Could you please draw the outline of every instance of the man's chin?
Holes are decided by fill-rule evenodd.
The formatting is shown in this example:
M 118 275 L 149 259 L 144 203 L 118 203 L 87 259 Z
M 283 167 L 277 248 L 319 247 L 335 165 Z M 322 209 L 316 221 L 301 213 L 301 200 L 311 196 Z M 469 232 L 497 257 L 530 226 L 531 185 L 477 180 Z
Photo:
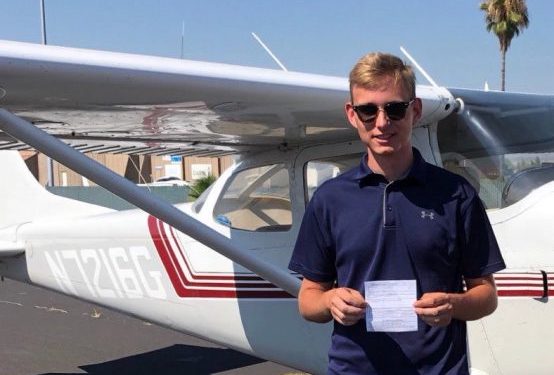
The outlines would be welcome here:
M 374 155 L 385 156 L 400 154 L 404 154 L 407 150 L 411 150 L 412 147 L 411 144 L 400 144 L 392 142 L 388 144 L 369 144 L 369 149 Z
M 397 150 L 392 146 L 379 146 L 375 147 L 370 147 L 371 152 L 375 155 L 385 156 L 395 154 Z

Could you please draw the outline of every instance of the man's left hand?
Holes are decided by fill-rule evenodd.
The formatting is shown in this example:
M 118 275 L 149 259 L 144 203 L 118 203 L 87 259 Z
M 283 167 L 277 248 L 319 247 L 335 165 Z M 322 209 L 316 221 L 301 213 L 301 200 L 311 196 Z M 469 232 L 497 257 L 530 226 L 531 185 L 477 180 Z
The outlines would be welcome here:
M 415 312 L 425 323 L 431 326 L 444 327 L 451 323 L 452 318 L 453 308 L 450 296 L 449 294 L 441 292 L 424 293 L 421 298 L 414 303 Z

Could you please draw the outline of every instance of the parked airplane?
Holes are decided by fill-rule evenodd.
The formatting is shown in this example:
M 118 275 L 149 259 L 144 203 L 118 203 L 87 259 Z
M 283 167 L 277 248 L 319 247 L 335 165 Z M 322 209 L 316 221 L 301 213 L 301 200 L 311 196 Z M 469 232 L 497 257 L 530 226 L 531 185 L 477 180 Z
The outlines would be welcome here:
M 0 41 L 0 149 L 36 148 L 145 210 L 116 211 L 52 195 L 38 184 L 15 151 L 0 151 L 0 274 L 110 307 L 253 355 L 316 374 L 324 373 L 331 325 L 304 322 L 299 315 L 295 298 L 299 285 L 298 275 L 289 273 L 287 266 L 304 208 L 317 186 L 358 162 L 363 148 L 344 118 L 342 107 L 348 95 L 348 81 L 342 78 L 182 60 Z M 474 374 L 550 373 L 554 365 L 549 345 L 554 339 L 554 305 L 549 298 L 554 296 L 554 244 L 551 233 L 554 217 L 554 96 L 479 91 L 417 85 L 417 95 L 423 99 L 423 116 L 413 131 L 413 143 L 427 160 L 465 176 L 481 193 L 509 269 L 495 275 L 500 298 L 498 310 L 490 316 L 468 324 L 471 367 Z M 87 159 L 77 150 L 94 150 L 98 152 L 117 150 L 131 154 L 216 155 L 236 153 L 241 160 L 219 178 L 196 202 L 172 207 Z

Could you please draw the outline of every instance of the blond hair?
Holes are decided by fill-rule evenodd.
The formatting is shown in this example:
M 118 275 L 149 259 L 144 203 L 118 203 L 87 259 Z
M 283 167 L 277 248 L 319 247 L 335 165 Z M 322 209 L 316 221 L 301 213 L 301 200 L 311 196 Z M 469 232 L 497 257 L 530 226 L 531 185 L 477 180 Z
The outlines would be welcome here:
M 387 78 L 392 78 L 395 85 L 400 83 L 405 91 L 410 94 L 410 99 L 415 97 L 415 90 L 416 86 L 415 75 L 410 65 L 406 64 L 398 57 L 391 54 L 377 52 L 367 54 L 358 60 L 352 69 L 349 76 L 351 101 L 352 99 L 352 91 L 354 86 L 358 86 L 372 90 L 380 88 Z

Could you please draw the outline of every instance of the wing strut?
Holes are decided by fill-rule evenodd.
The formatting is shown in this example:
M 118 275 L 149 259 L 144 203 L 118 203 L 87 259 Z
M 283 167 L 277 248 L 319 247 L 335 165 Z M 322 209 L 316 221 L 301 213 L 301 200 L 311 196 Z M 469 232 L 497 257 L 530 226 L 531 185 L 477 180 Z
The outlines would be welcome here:
M 235 262 L 243 266 L 286 291 L 293 296 L 298 296 L 300 280 L 283 270 L 242 250 L 222 235 L 203 224 L 193 219 L 162 199 L 139 188 L 135 184 L 88 157 L 28 122 L 16 116 L 4 109 L 0 109 L 0 130 L 30 145 L 36 149 L 70 168 L 113 193 L 209 247 Z

